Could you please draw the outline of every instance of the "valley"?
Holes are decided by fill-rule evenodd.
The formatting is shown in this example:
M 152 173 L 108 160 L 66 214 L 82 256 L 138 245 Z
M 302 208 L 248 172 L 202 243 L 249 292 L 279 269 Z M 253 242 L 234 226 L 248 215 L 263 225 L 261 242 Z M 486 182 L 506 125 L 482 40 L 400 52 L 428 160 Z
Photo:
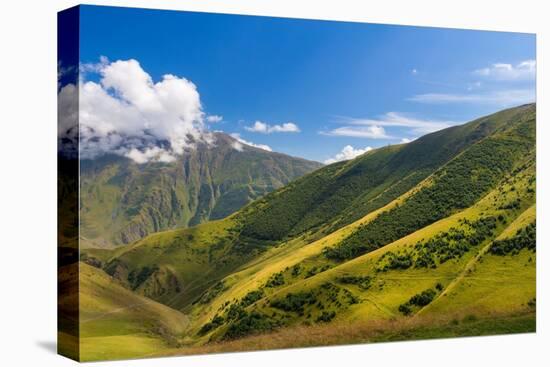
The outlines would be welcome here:
M 245 179 L 225 176 L 236 167 L 216 170 L 216 156 L 198 176 L 186 175 L 186 163 L 177 167 L 148 167 L 138 176 L 135 167 L 124 169 L 115 161 L 85 167 L 90 182 L 84 182 L 83 224 L 86 234 L 81 239 L 80 268 L 80 335 L 83 360 L 266 349 L 535 331 L 536 299 L 536 173 L 535 104 L 517 107 L 420 137 L 413 142 L 379 148 L 353 159 L 322 167 L 307 161 L 293 162 L 257 151 L 251 152 L 242 167 L 251 167 L 250 159 L 260 159 L 272 169 L 269 176 L 248 169 Z M 185 183 L 173 182 L 175 175 L 186 178 Z M 232 160 L 227 150 L 224 160 Z

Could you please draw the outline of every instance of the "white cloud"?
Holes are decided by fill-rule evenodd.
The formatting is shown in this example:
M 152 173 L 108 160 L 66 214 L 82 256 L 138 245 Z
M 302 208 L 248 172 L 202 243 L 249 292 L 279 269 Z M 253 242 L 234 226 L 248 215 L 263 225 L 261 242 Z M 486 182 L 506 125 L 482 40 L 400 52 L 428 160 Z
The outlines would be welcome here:
M 284 123 L 281 125 L 274 125 L 270 127 L 269 127 L 268 131 L 271 132 L 300 132 L 300 131 L 299 127 L 295 124 L 291 122 L 287 122 L 289 123 Z
M 113 153 L 128 157 L 139 163 L 145 163 L 151 161 L 168 162 L 172 161 L 187 148 L 191 148 L 198 142 L 211 143 L 213 138 L 206 128 L 199 94 L 195 85 L 187 79 L 168 74 L 163 76 L 160 81 L 154 82 L 149 74 L 144 71 L 138 61 L 132 59 L 110 62 L 103 57 L 98 64 L 81 64 L 82 76 L 79 86 L 80 157 L 91 158 L 107 153 Z M 59 94 L 60 114 L 64 115 L 63 109 L 69 109 L 71 90 L 76 90 L 75 86 L 70 84 L 62 87 Z M 99 82 L 85 80 L 86 73 L 98 73 Z M 59 133 L 66 134 L 66 130 Z
M 355 137 L 359 138 L 382 139 L 393 139 L 393 137 L 386 134 L 384 127 L 374 125 L 372 126 L 346 126 L 338 128 L 328 131 L 323 131 L 319 134 L 330 136 Z
M 129 151 L 124 154 L 127 157 L 133 160 L 137 163 L 141 164 L 146 163 L 152 160 L 167 163 L 175 161 L 175 157 L 163 149 L 158 147 L 154 147 L 150 148 L 145 148 L 144 150 L 140 150 L 133 148 Z
M 473 71 L 476 75 L 492 79 L 504 81 L 517 80 L 534 80 L 536 75 L 536 60 L 525 60 L 515 65 L 508 63 L 496 63 L 488 67 Z
M 347 145 L 338 153 L 335 156 L 324 161 L 325 164 L 330 164 L 341 161 L 348 160 L 352 159 L 369 151 L 372 150 L 372 147 L 367 147 L 363 149 L 357 148 L 359 149 L 356 149 L 350 145 Z
M 421 94 L 412 97 L 408 99 L 415 102 L 435 104 L 454 103 L 468 103 L 494 105 L 503 107 L 535 102 L 535 91 L 532 89 L 516 89 L 514 90 L 506 90 L 475 94 L 453 94 L 435 93 Z
M 411 73 L 414 75 L 418 74 L 418 70 L 417 69 L 413 69 L 412 68 Z
M 223 116 L 217 115 L 209 115 L 206 117 L 206 121 L 210 123 L 217 123 L 222 121 L 223 120 Z
M 411 132 L 417 134 L 424 134 L 440 130 L 453 125 L 459 124 L 460 123 L 455 121 L 429 120 L 416 118 L 397 112 L 389 112 L 376 119 L 341 118 L 342 122 L 347 125 L 381 127 L 405 127 L 411 129 Z
M 405 137 L 403 138 L 399 141 L 403 144 L 409 143 L 417 139 L 415 138 L 407 138 Z
M 268 131 L 268 125 L 260 121 L 256 121 L 253 126 L 248 126 L 244 128 L 249 131 L 256 132 L 267 133 Z
M 232 147 L 236 150 L 240 152 L 244 151 L 243 150 L 243 144 L 241 142 L 237 141 L 236 141 L 232 143 Z
M 108 58 L 104 56 L 100 56 L 99 61 L 100 62 L 94 63 L 81 63 L 79 66 L 80 77 L 85 78 L 87 73 L 99 73 L 105 66 L 109 64 L 109 60 Z
M 251 126 L 244 127 L 249 131 L 267 134 L 274 133 L 285 133 L 287 132 L 291 133 L 295 133 L 300 132 L 299 128 L 295 123 L 291 122 L 284 123 L 279 125 L 278 124 L 274 125 L 270 125 L 261 121 L 257 121 Z
M 233 148 L 238 151 L 243 151 L 243 144 L 246 145 L 260 149 L 271 152 L 273 150 L 268 145 L 262 144 L 256 144 L 245 140 L 240 137 L 240 134 L 236 133 L 233 133 L 229 135 L 232 137 L 236 140 L 232 145 Z

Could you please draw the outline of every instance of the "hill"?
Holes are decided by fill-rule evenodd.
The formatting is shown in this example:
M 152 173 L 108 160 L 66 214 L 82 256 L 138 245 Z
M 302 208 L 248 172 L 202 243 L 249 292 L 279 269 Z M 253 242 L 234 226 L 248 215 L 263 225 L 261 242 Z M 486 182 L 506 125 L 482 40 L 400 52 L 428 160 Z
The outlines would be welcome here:
M 502 171 L 499 179 L 470 203 L 455 205 L 445 218 L 434 217 L 435 210 L 418 211 L 416 198 L 426 198 L 424 193 L 449 184 L 436 179 L 453 167 L 472 162 L 470 154 L 460 155 L 417 187 L 381 209 L 313 243 L 288 251 L 282 246 L 260 261 L 225 279 L 226 293 L 208 307 L 196 311 L 206 326 L 218 317 L 223 318 L 210 338 L 225 339 L 292 325 L 345 321 L 391 320 L 418 314 L 425 316 L 436 312 L 422 309 L 434 300 L 433 307 L 440 303 L 447 305 L 432 317 L 463 318 L 472 313 L 476 317 L 505 312 L 512 313 L 527 310 L 535 295 L 535 271 L 533 247 L 512 249 L 517 255 L 509 259 L 509 253 L 504 255 L 508 269 L 499 269 L 485 264 L 501 262 L 495 253 L 487 252 L 497 241 L 502 233 L 512 233 L 519 229 L 516 220 L 526 211 L 531 214 L 523 226 L 534 222 L 534 144 L 529 145 L 519 154 L 510 155 L 509 167 Z M 520 147 L 534 135 L 521 136 L 520 132 L 533 131 L 535 121 L 526 119 L 523 124 L 514 124 L 471 149 L 476 153 L 485 145 L 493 146 L 492 139 L 505 139 L 507 145 L 513 143 L 509 140 L 513 135 Z M 491 275 L 467 292 L 458 293 L 466 300 L 454 300 L 459 285 L 470 279 L 471 272 L 486 267 Z M 414 222 L 420 226 L 409 225 L 395 238 L 395 231 L 401 231 L 403 215 L 411 206 L 415 209 Z M 476 165 L 475 172 L 481 172 L 494 168 L 493 161 L 483 165 Z M 231 308 L 242 311 L 242 318 L 231 319 Z M 459 176 L 477 180 L 471 169 Z M 424 293 L 428 301 L 409 300 Z M 242 302 L 253 294 L 255 299 L 253 303 Z M 453 175 L 448 175 L 454 182 L 465 183 Z M 366 232 L 369 226 L 377 226 L 378 231 Z M 468 198 L 472 191 L 460 194 L 460 198 Z M 511 294 L 507 299 L 498 299 L 505 294 Z M 445 201 L 436 203 L 445 209 Z M 498 161 L 505 161 L 504 156 L 498 155 Z M 252 315 L 258 322 L 251 322 Z M 479 305 L 482 298 L 484 307 Z
M 111 358 L 128 358 L 143 357 L 155 352 L 159 349 L 178 346 L 177 336 L 182 333 L 188 323 L 188 318 L 179 312 L 149 299 L 138 295 L 123 287 L 101 270 L 81 263 L 80 268 L 80 287 L 79 291 L 80 301 L 80 360 L 84 361 Z
M 153 162 L 138 164 L 127 158 L 115 155 L 108 155 L 81 161 L 81 228 L 82 244 L 86 247 L 111 247 L 136 241 L 148 234 L 176 227 L 192 226 L 210 220 L 221 219 L 234 212 L 251 201 L 290 182 L 295 179 L 320 167 L 320 163 L 309 161 L 259 149 L 238 143 L 234 138 L 222 133 L 214 133 L 214 144 L 197 143 L 195 149 L 190 149 L 172 163 Z
M 535 105 L 526 105 L 504 111 L 423 137 L 409 144 L 380 148 L 350 161 L 337 163 L 317 170 L 251 203 L 226 218 L 187 228 L 157 233 L 115 250 L 83 250 L 82 261 L 98 266 L 129 291 L 153 299 L 185 314 L 190 321 L 179 339 L 180 347 L 161 350 L 161 354 L 187 353 L 437 337 L 533 331 L 536 306 L 535 294 L 536 232 L 535 210 L 536 196 Z

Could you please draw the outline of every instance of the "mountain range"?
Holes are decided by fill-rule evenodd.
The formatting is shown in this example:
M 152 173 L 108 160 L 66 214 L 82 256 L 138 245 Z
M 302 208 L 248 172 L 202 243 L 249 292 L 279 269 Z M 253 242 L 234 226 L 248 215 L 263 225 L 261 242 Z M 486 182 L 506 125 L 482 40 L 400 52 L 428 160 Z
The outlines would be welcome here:
M 103 248 L 93 245 L 81 251 L 80 311 L 81 360 L 113 358 L 292 347 L 393 340 L 535 331 L 536 213 L 536 106 L 532 104 L 509 109 L 421 137 L 413 142 L 374 149 L 354 159 L 325 166 L 247 147 L 244 157 L 228 143 L 220 145 L 221 151 L 200 151 L 175 165 L 149 164 L 141 167 L 111 156 L 82 164 L 83 225 L 86 241 L 109 243 Z
M 189 149 L 174 162 L 167 163 L 155 162 L 139 164 L 128 158 L 114 154 L 82 160 L 80 165 L 81 209 L 81 233 L 83 246 L 107 248 L 136 241 L 151 233 L 172 228 L 193 226 L 209 220 L 224 218 L 255 199 L 283 186 L 293 180 L 322 166 L 320 163 L 260 149 L 241 143 L 226 133 L 213 133 L 213 143 L 197 142 L 195 149 Z

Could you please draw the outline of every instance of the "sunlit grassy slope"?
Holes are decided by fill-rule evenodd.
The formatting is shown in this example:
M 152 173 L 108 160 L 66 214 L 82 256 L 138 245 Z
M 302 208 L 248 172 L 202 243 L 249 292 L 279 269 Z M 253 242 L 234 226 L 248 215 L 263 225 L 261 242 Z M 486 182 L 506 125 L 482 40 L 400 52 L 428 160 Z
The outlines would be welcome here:
M 188 319 L 184 314 L 152 300 L 134 293 L 123 287 L 101 270 L 81 263 L 80 268 L 80 340 L 81 360 L 113 359 L 145 356 L 158 350 L 177 346 L 177 338 L 187 326 Z
M 460 319 L 471 313 L 480 317 L 493 313 L 514 312 L 529 309 L 528 304 L 535 296 L 535 254 L 523 249 L 518 255 L 501 257 L 485 253 L 492 240 L 513 232 L 518 228 L 534 220 L 534 194 L 527 192 L 533 189 L 534 166 L 532 161 L 512 178 L 507 178 L 494 190 L 473 206 L 415 232 L 377 250 L 343 263 L 333 263 L 322 257 L 322 249 L 337 241 L 339 234 L 353 228 L 346 228 L 332 236 L 312 244 L 281 258 L 267 259 L 226 279 L 226 285 L 231 288 L 207 308 L 197 311 L 196 319 L 202 323 L 224 313 L 232 305 L 224 306 L 227 302 L 234 303 L 250 292 L 261 290 L 263 297 L 252 305 L 247 306 L 247 312 L 259 311 L 284 325 L 313 324 L 325 313 L 335 313 L 334 322 L 345 321 L 392 320 L 405 317 L 398 309 L 414 295 L 439 286 L 438 297 L 427 308 L 414 310 L 412 317 L 433 315 L 435 319 L 455 316 Z M 436 268 L 411 265 L 403 269 L 399 268 L 382 270 L 388 263 L 389 253 L 418 260 L 419 252 L 414 246 L 442 233 L 464 228 L 471 233 L 471 228 L 464 224 L 464 219 L 473 222 L 480 218 L 497 218 L 492 233 L 460 255 L 441 263 L 436 262 Z M 290 299 L 300 304 L 296 296 L 314 294 L 315 304 L 309 301 L 289 312 L 273 306 L 273 301 Z M 265 287 L 271 276 L 282 273 L 283 284 L 273 287 Z M 499 209 L 517 197 L 522 197 L 522 204 L 516 209 Z M 214 338 L 221 337 L 232 324 L 218 327 L 213 333 Z M 331 267 L 312 276 L 308 276 L 308 269 Z M 300 274 L 293 276 L 293 270 L 298 265 L 301 269 Z M 361 278 L 368 279 L 368 283 L 362 283 Z M 349 227 L 360 225 L 356 223 Z
M 168 354 L 292 347 L 374 341 L 534 331 L 536 254 L 532 232 L 535 225 L 535 105 L 528 105 L 505 111 L 419 139 L 414 143 L 376 150 L 354 160 L 325 167 L 249 205 L 226 219 L 205 223 L 191 228 L 157 233 L 117 250 L 85 250 L 81 260 L 102 269 L 130 293 L 152 299 L 183 312 L 189 321 L 174 337 L 180 347 L 166 346 L 155 353 Z M 105 357 L 109 354 L 111 339 L 97 338 Z M 122 325 L 127 324 L 122 313 L 113 315 Z M 378 182 L 377 171 L 384 179 Z

